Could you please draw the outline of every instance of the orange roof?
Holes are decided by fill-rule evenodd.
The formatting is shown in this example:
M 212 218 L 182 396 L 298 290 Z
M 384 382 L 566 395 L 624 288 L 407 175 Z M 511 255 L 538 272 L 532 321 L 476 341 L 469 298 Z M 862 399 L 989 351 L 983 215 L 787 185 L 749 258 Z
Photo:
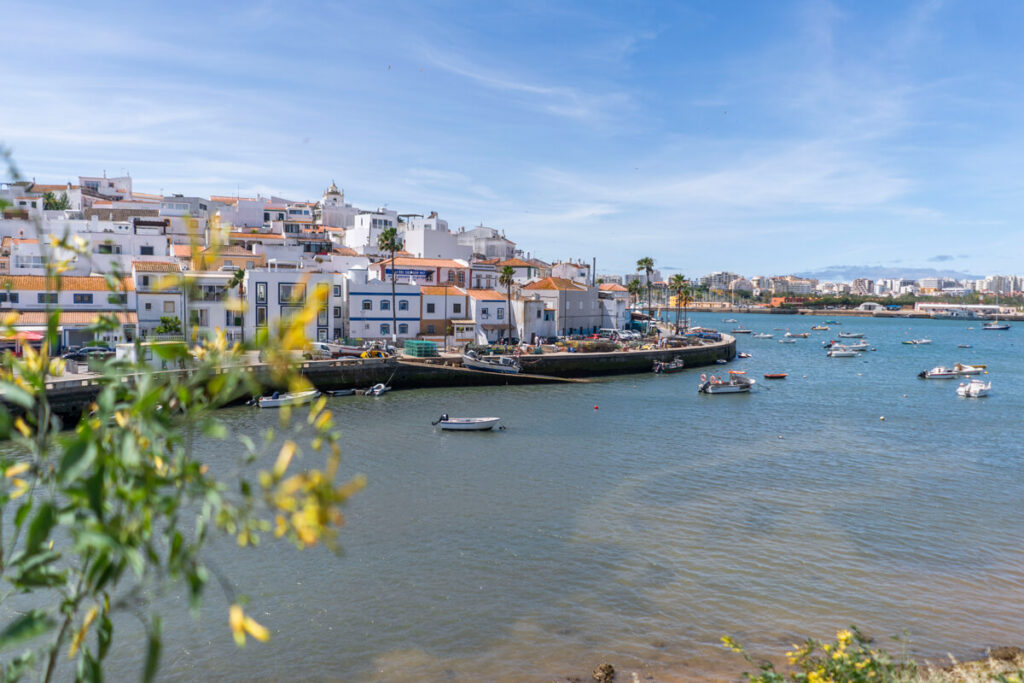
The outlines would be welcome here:
M 14 238 L 13 241 L 16 244 L 38 244 L 38 239 Z
M 495 290 L 489 289 L 468 289 L 467 292 L 472 298 L 479 300 L 485 300 L 490 301 L 497 300 L 504 301 L 506 297 Z
M 156 261 L 133 261 L 133 267 L 136 272 L 144 272 L 148 273 L 155 272 L 180 272 L 180 265 L 176 263 Z
M 5 289 L 9 286 L 12 290 L 27 291 L 48 291 L 52 280 L 48 284 L 48 278 L 43 276 L 14 275 L 16 276 L 0 276 L 0 289 Z M 109 289 L 105 278 L 101 276 L 62 276 L 59 281 L 59 288 L 63 291 L 108 291 Z M 134 282 L 129 276 L 121 279 L 121 286 L 118 291 L 135 291 Z
M 338 255 L 349 256 L 357 256 L 358 254 L 354 249 L 346 247 L 334 247 L 333 253 Z
M 599 287 L 601 291 L 628 292 L 629 290 L 625 287 L 620 284 L 616 283 L 602 283 Z
M 501 267 L 509 266 L 521 268 L 528 267 L 538 267 L 534 264 L 518 258 L 511 258 L 496 264 Z
M 221 203 L 230 204 L 236 204 L 237 202 L 242 200 L 247 201 L 256 201 L 255 198 L 244 197 L 222 196 L 218 196 L 210 195 L 210 201 Z
M 447 286 L 449 287 L 426 285 L 421 285 L 420 289 L 421 295 L 437 295 L 439 296 L 447 294 L 449 296 L 465 296 L 466 292 L 455 286 Z
M 521 289 L 528 290 L 549 290 L 572 291 L 585 291 L 586 287 L 580 284 L 564 278 L 552 277 L 548 277 L 541 280 L 526 285 Z
M 67 191 L 69 188 L 67 185 L 39 184 L 32 184 L 30 191 L 43 193 L 48 192 Z M 80 186 L 72 185 L 69 189 L 80 189 Z
M 274 233 L 259 233 L 237 232 L 231 232 L 229 235 L 229 239 L 268 239 L 283 240 L 285 236 Z
M 191 257 L 191 245 L 172 244 L 173 255 L 177 258 L 187 257 Z
M 226 245 L 228 246 L 213 247 L 213 246 L 205 248 L 200 251 L 204 254 L 212 254 L 216 253 L 217 256 L 254 256 L 254 252 L 235 245 Z
M 468 268 L 468 266 L 454 260 L 446 259 L 422 258 L 403 256 L 396 256 L 395 261 L 395 266 L 417 267 L 415 266 L 432 268 L 436 267 L 455 268 Z M 380 262 L 390 266 L 390 258 Z
M 118 320 L 120 324 L 134 324 L 138 323 L 136 311 L 90 311 L 79 310 L 75 311 L 60 311 L 58 325 L 88 325 L 95 324 L 99 319 L 99 315 L 114 315 Z M 23 311 L 17 313 L 17 318 L 13 324 L 26 326 L 47 325 L 47 311 Z
M 496 257 L 491 259 L 484 259 L 478 260 L 473 262 L 473 265 L 497 265 L 500 259 Z

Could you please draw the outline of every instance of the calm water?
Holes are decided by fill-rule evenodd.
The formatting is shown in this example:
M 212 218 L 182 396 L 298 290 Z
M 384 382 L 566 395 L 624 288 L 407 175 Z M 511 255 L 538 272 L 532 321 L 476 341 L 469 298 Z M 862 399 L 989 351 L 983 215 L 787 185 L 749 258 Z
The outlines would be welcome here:
M 775 340 L 739 339 L 739 349 L 754 356 L 729 365 L 755 374 L 784 371 L 791 375 L 750 395 L 703 396 L 695 393 L 700 369 L 671 376 L 635 375 L 580 385 L 396 392 L 380 398 L 331 398 L 344 432 L 345 470 L 367 474 L 370 486 L 348 507 L 343 558 L 322 550 L 299 552 L 272 542 L 255 551 L 212 550 L 219 564 L 254 601 L 256 617 L 276 633 L 271 643 L 235 650 L 227 631 L 226 606 L 213 587 L 198 618 L 177 598 L 166 617 L 165 679 L 414 681 L 539 680 L 587 673 L 603 661 L 665 679 L 686 680 L 742 671 L 743 661 L 718 647 L 719 636 L 732 633 L 757 654 L 777 654 L 804 635 L 826 636 L 852 622 L 879 638 L 906 630 L 915 654 L 973 656 L 987 645 L 1019 644 L 1024 624 L 1024 454 L 1019 438 L 1024 398 L 1024 324 L 1005 332 L 982 332 L 977 322 L 842 319 L 842 325 L 792 345 L 777 344 L 783 328 L 806 332 L 820 317 L 735 315 L 747 328 L 775 333 Z M 918 380 L 918 371 L 955 361 L 987 363 L 994 388 L 989 399 L 965 400 L 954 395 L 958 381 Z M 494 434 L 436 433 L 429 422 L 444 411 L 454 415 L 501 415 L 509 429 Z M 877 350 L 854 359 L 828 359 L 819 342 L 842 330 L 864 332 Z M 250 432 L 277 422 L 275 412 L 240 408 L 222 413 L 234 430 Z M 142 653 L 129 638 L 114 652 L 111 681 L 138 675 Z M 226 467 L 223 443 L 200 446 L 213 467 Z M 720 316 L 696 315 L 696 322 L 728 331 Z M 930 337 L 929 346 L 900 345 L 907 337 Z

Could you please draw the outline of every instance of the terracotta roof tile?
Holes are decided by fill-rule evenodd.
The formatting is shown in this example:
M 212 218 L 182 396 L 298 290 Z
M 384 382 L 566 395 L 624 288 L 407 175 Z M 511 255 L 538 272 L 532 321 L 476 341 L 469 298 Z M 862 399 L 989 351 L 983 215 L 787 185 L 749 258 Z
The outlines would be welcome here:
M 472 298 L 479 300 L 497 301 L 495 300 L 505 301 L 505 296 L 497 291 L 490 289 L 468 289 L 467 292 Z
M 616 283 L 601 283 L 599 287 L 601 291 L 628 292 L 629 290 L 625 287 L 620 284 Z
M 580 284 L 564 278 L 548 277 L 541 280 L 523 286 L 522 289 L 527 290 L 549 290 L 572 291 L 584 291 L 588 288 Z
M 148 273 L 157 272 L 180 272 L 182 267 L 177 263 L 154 261 L 133 261 L 133 267 L 136 272 L 144 272 Z
M 443 287 L 444 286 L 422 285 L 420 287 L 420 293 L 423 295 L 434 295 L 441 296 L 446 294 L 450 297 L 459 296 L 465 296 L 467 292 L 455 286 Z
M 50 288 L 46 276 L 14 275 L 0 276 L 0 289 L 5 289 L 9 286 L 14 291 L 46 291 Z M 60 280 L 60 291 L 109 291 L 106 279 L 101 276 L 62 276 Z M 117 291 L 135 291 L 134 280 L 129 277 L 121 278 L 121 286 Z
M 518 258 L 511 258 L 513 259 L 508 259 L 497 264 L 500 267 L 510 266 L 515 267 L 521 268 L 530 267 L 538 267 L 534 264 Z
M 102 314 L 115 316 L 121 324 L 134 324 L 138 322 L 136 311 L 90 311 L 79 310 L 75 311 L 60 311 L 59 316 L 59 325 L 94 325 Z M 41 326 L 47 324 L 47 311 L 23 311 L 17 313 L 17 318 L 13 324 L 17 326 Z

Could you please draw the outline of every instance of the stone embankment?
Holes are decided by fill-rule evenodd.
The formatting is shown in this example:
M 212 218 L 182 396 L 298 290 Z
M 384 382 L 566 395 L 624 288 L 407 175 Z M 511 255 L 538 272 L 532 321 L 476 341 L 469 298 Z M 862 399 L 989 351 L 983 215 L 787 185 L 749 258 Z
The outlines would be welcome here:
M 394 358 L 384 359 L 343 359 L 302 362 L 298 369 L 317 389 L 325 390 L 369 387 L 377 383 L 386 383 L 395 389 L 403 389 L 573 382 L 585 378 L 650 371 L 655 360 L 669 361 L 677 357 L 683 358 L 686 366 L 695 367 L 713 364 L 719 359 L 728 360 L 735 356 L 735 338 L 724 334 L 722 341 L 677 348 L 587 353 L 565 352 L 521 356 L 521 374 L 500 374 L 463 368 L 458 356 L 427 359 Z M 47 384 L 47 390 L 53 411 L 62 417 L 75 419 L 96 398 L 102 386 L 98 375 L 81 375 L 68 379 L 56 378 Z M 256 381 L 269 389 L 271 385 L 267 366 L 260 364 L 241 366 L 242 371 L 253 374 Z M 165 371 L 179 374 L 188 370 Z M 132 381 L 129 374 L 122 381 Z

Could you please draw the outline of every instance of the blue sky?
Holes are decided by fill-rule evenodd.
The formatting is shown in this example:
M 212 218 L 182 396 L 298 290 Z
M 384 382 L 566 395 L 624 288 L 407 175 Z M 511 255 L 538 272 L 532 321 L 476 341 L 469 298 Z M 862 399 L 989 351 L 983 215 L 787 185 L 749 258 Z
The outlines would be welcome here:
M 599 271 L 624 272 L 648 254 L 666 271 L 692 276 L 724 268 L 751 275 L 784 273 L 841 264 L 952 268 L 980 274 L 1022 272 L 1024 175 L 1024 46 L 1016 28 L 1024 24 L 1024 5 L 984 0 L 916 2 L 711 2 L 321 3 L 258 1 L 242 3 L 18 3 L 5 6 L 5 67 L 0 78 L 0 141 L 12 148 L 24 173 L 44 182 L 129 170 L 139 191 L 253 195 L 256 191 L 314 200 L 333 178 L 356 205 L 425 213 L 435 209 L 454 226 L 498 226 L 524 248 L 543 258 L 597 257 Z

